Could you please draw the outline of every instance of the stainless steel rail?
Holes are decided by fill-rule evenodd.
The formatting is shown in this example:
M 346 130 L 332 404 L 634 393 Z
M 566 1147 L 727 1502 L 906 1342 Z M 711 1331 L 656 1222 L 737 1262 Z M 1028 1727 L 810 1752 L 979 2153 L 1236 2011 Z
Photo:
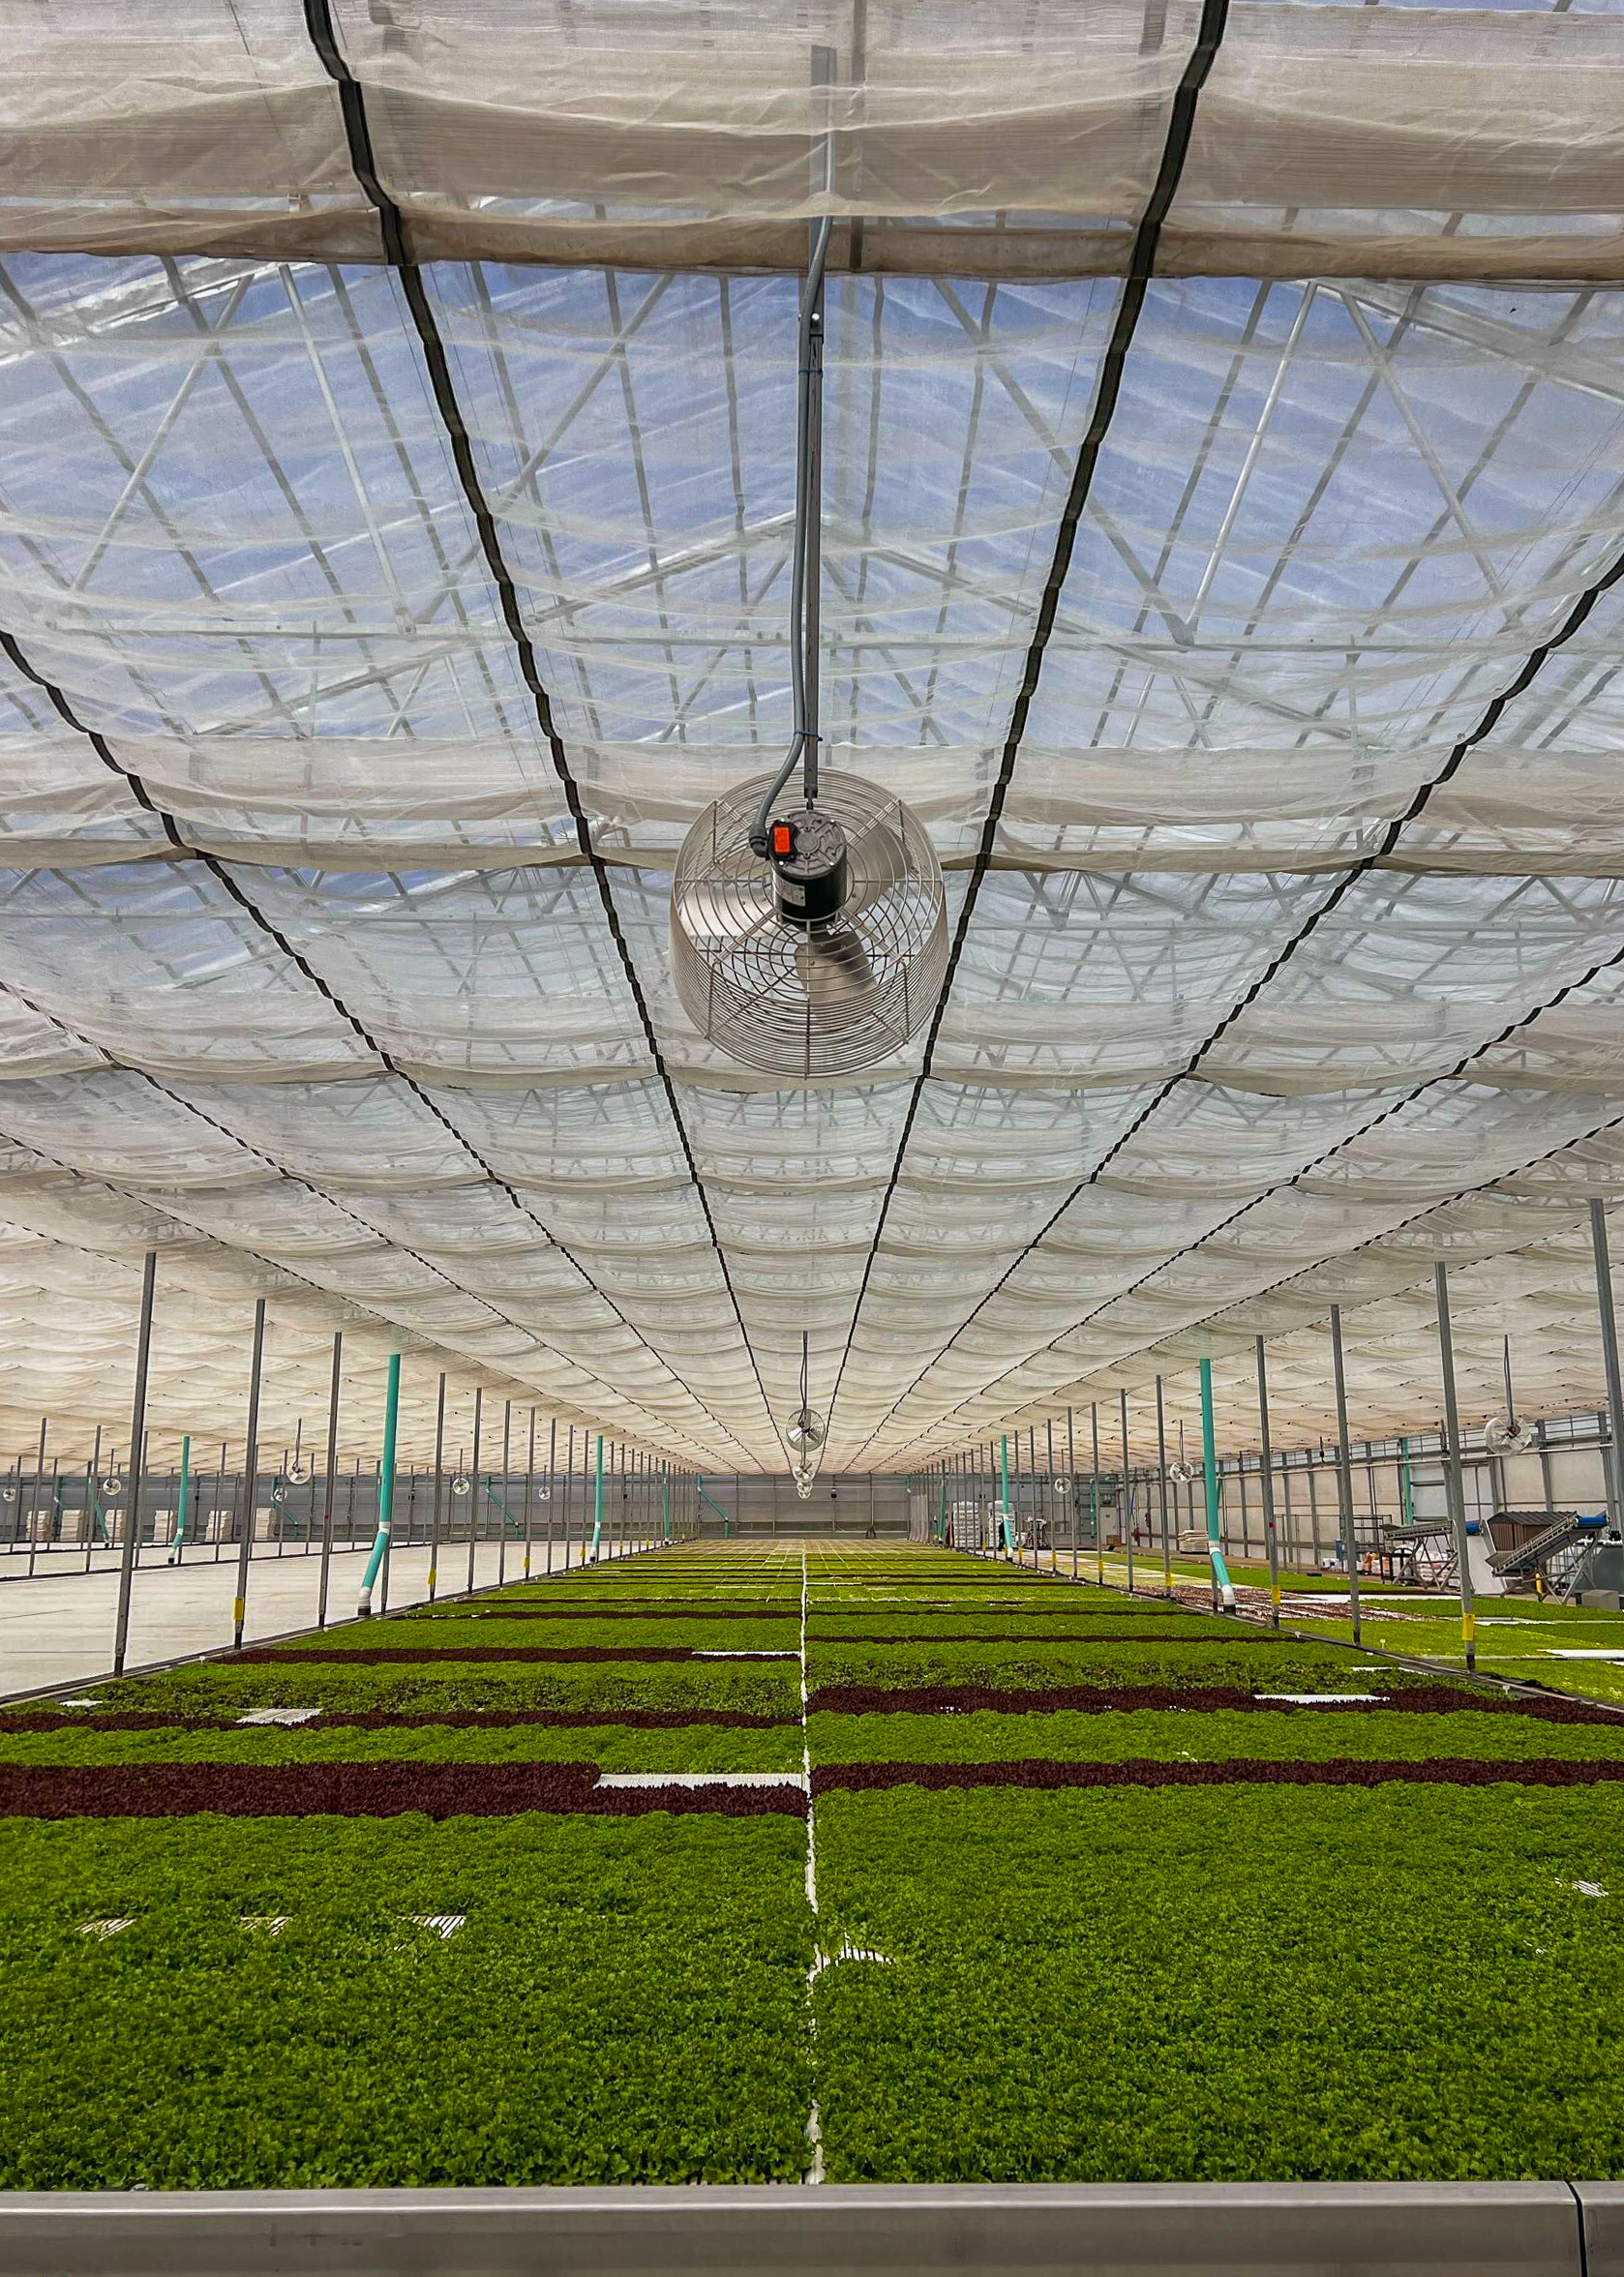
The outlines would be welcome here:
M 0 2194 L 0 2277 L 1624 2277 L 1624 2183 L 1330 2183 L 802 2187 Z

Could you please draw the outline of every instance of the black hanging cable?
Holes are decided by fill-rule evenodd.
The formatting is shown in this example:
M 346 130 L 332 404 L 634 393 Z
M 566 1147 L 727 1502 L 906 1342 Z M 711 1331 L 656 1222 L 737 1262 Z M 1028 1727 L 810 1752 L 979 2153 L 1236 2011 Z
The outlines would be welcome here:
M 636 967 L 629 951 L 604 862 L 595 848 L 575 775 L 556 722 L 492 509 L 484 492 L 438 328 L 418 263 L 408 245 L 406 219 L 377 171 L 363 90 L 339 45 L 329 0 L 304 0 L 304 20 L 312 46 L 338 91 L 350 167 L 378 219 L 385 260 L 398 277 L 424 358 L 430 391 L 500 606 L 501 618 L 561 788 L 581 854 L 592 871 L 608 926 L 649 1050 L 764 1409 L 782 1450 L 783 1444 L 759 1369 L 709 1201 Z
M 1135 235 L 1108 343 L 1102 357 L 1093 411 L 1078 451 L 1010 720 L 943 979 L 862 1274 L 829 1404 L 830 1424 L 901 1172 L 975 909 L 991 861 L 1005 803 L 1057 615 L 1081 517 L 1088 503 L 1099 457 L 1119 403 L 1125 369 L 1155 266 L 1161 229 L 1179 184 L 1189 146 L 1198 99 L 1220 46 L 1228 19 L 1228 0 L 1203 0 L 1198 31 L 1171 103 L 1166 135 L 1157 175 Z

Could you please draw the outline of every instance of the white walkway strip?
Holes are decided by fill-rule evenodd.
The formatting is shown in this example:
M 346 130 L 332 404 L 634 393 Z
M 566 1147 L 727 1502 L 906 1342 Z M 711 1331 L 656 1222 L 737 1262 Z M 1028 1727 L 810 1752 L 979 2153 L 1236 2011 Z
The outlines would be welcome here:
M 808 1694 L 806 1650 L 808 1573 L 805 1547 L 800 1548 L 801 1579 L 799 1645 L 800 1716 L 803 1738 L 803 1774 L 808 1802 L 806 1814 L 807 1845 L 805 1887 L 807 1899 L 815 1919 L 819 1913 L 815 1831 L 815 1806 L 810 1799 L 810 1761 L 807 1712 Z M 814 2087 L 805 2129 L 811 2158 L 804 2179 L 807 2184 L 821 2184 L 825 2177 L 821 2116 L 814 2077 Z M 816 2059 L 816 2021 L 811 1998 L 822 1964 L 821 1954 L 817 1949 L 807 1974 L 807 1993 L 814 2064 Z
M 771 1788 L 788 1786 L 803 1793 L 809 1792 L 809 1783 L 802 1771 L 752 1771 L 737 1772 L 644 1772 L 601 1773 L 597 1783 L 600 1787 L 632 1788 L 654 1788 L 672 1786 L 698 1788 L 716 1786 Z

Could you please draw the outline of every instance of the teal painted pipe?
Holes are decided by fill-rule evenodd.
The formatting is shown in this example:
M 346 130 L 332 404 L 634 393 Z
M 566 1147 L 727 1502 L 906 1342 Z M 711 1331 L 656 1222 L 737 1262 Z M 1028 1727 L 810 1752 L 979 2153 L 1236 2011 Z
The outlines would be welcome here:
M 382 1455 L 380 1468 L 377 1533 L 363 1578 L 357 1610 L 360 1617 L 370 1617 L 372 1592 L 389 1544 L 392 1523 L 401 1354 L 389 1355 Z
M 1226 1609 L 1234 1609 L 1236 1602 L 1233 1585 L 1227 1570 L 1222 1548 L 1219 1518 L 1219 1493 L 1215 1433 L 1211 1360 L 1203 1359 L 1200 1363 L 1200 1374 L 1207 1538 L 1215 1584 Z
M 187 1523 L 191 1436 L 183 1436 L 177 1504 L 176 1522 L 171 1543 L 170 1563 L 178 1562 L 179 1554 L 184 1544 Z
M 602 1528 L 603 1499 L 603 1454 L 604 1445 L 603 1434 L 599 1433 L 596 1438 L 595 1473 L 594 1487 L 594 1511 L 591 1551 L 592 1562 L 598 1562 Z

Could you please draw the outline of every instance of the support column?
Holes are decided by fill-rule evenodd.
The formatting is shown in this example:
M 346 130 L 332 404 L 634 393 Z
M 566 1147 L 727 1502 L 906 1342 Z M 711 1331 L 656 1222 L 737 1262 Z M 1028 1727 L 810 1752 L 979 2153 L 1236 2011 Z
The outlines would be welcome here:
M 1156 1378 L 1156 1397 L 1158 1451 L 1158 1493 L 1161 1539 L 1164 1594 L 1171 1596 L 1172 1590 L 1167 1465 L 1163 1383 L 1158 1373 Z
M 1475 1609 L 1460 1458 L 1460 1441 L 1446 1267 L 1440 1260 L 1434 1268 L 1435 1303 L 1440 1348 L 1440 1362 L 1445 1410 L 1443 1462 L 1447 1506 L 1456 1546 L 1461 1609 L 1461 1629 L 1464 1659 L 1467 1671 L 1475 1669 Z
M 262 1297 L 256 1301 L 253 1337 L 250 1391 L 245 1446 L 245 1462 L 241 1492 L 238 1557 L 233 1613 L 233 1650 L 241 1647 L 245 1631 L 249 1572 L 256 1515 L 257 1436 L 266 1308 L 266 1300 Z
M 593 1498 L 593 1520 L 590 1562 L 596 1564 L 599 1560 L 602 1528 L 603 1473 L 604 1438 L 600 1431 L 596 1436 Z
M 1211 1361 L 1204 1357 L 1200 1363 L 1200 1388 L 1204 1462 L 1204 1477 L 1207 1541 L 1215 1592 L 1215 1602 L 1227 1610 L 1235 1609 L 1234 1589 L 1228 1573 L 1220 1539 L 1219 1487 L 1217 1459 Z
M 1100 1505 L 1100 1473 L 1098 1401 L 1091 1404 L 1092 1466 L 1091 1499 L 1097 1569 L 1097 1585 L 1104 1586 L 1104 1568 L 1103 1519 Z
M 1605 1462 L 1609 1522 L 1614 1530 L 1624 1524 L 1624 1470 L 1619 1442 L 1624 1423 L 1624 1389 L 1621 1385 L 1617 1325 L 1613 1301 L 1605 1208 L 1601 1198 L 1593 1198 L 1588 1206 L 1607 1392 L 1609 1427 Z
M 343 1339 L 342 1333 L 335 1333 L 333 1340 L 323 1486 L 322 1537 L 318 1579 L 317 1627 L 326 1626 L 334 1521 L 334 1498 L 337 1476 L 337 1443 L 340 1401 Z M 443 1376 L 441 1391 L 443 1415 Z
M 535 1465 L 535 1443 L 536 1412 L 533 1405 L 529 1411 L 528 1433 L 528 1444 L 524 1501 L 524 1577 L 527 1582 L 531 1575 L 533 1534 L 533 1499 Z
M 392 1530 L 401 1355 L 392 1352 L 388 1363 L 382 1452 L 378 1477 L 377 1531 L 361 1584 L 357 1611 L 360 1617 L 371 1617 L 373 1588 L 389 1547 Z
M 1000 1496 L 998 1528 L 995 1537 L 995 1547 L 1007 1550 L 1012 1546 L 1012 1528 L 1009 1515 L 1008 1483 L 1008 1436 L 1006 1431 L 1000 1438 Z
M 1255 1341 L 1255 1362 L 1258 1396 L 1261 1459 L 1261 1484 L 1264 1533 L 1270 1579 L 1272 1624 L 1278 1631 L 1280 1621 L 1281 1594 L 1278 1571 L 1278 1547 L 1272 1475 L 1272 1449 L 1264 1339 L 1260 1334 Z
M 125 1664 L 136 1543 L 139 1531 L 139 1510 L 145 1442 L 145 1414 L 157 1258 L 156 1251 L 148 1251 L 144 1260 L 138 1320 L 125 1531 L 121 1551 L 113 1659 L 114 1674 L 122 1672 Z M 31 1521 L 31 1561 L 34 1526 Z
M 1122 1461 L 1121 1526 L 1127 1557 L 1127 1584 L 1129 1595 L 1134 1591 L 1134 1577 L 1131 1507 L 1130 1503 L 1128 1404 L 1126 1387 L 1119 1387 Z
M 482 1416 L 482 1387 L 476 1387 L 472 1429 L 472 1456 L 469 1478 L 468 1507 L 469 1511 L 469 1541 L 467 1570 L 467 1590 L 471 1593 L 475 1587 L 476 1549 L 481 1520 L 481 1495 L 480 1463 Z
M 179 1475 L 177 1486 L 175 1526 L 171 1541 L 171 1553 L 167 1562 L 172 1565 L 181 1562 L 187 1527 L 188 1504 L 190 1485 L 190 1461 L 191 1434 L 183 1435 Z
M 1353 1491 L 1339 1305 L 1331 1305 L 1330 1317 L 1338 1434 L 1338 1470 L 1339 1519 L 1342 1536 L 1344 1566 L 1348 1580 L 1353 1641 L 1357 1645 L 1361 1640 L 1361 1611 Z

